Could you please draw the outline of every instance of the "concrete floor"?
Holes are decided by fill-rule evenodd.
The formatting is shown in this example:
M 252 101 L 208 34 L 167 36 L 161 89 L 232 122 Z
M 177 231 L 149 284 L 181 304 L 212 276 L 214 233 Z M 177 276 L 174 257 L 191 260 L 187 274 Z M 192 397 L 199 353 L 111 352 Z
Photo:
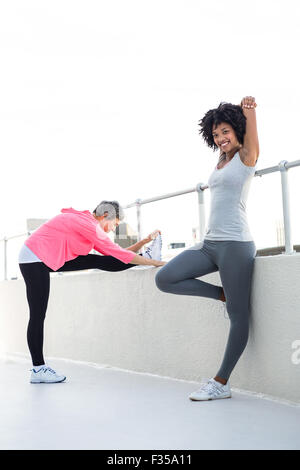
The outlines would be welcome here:
M 235 392 L 231 399 L 202 402 L 193 402 L 188 399 L 189 393 L 198 388 L 199 384 L 109 368 L 59 360 L 48 361 L 50 366 L 67 376 L 67 381 L 59 384 L 42 384 L 34 385 L 29 383 L 31 363 L 26 359 L 11 359 L 5 358 L 0 361 L 1 380 L 0 397 L 1 401 L 0 416 L 0 449 L 119 449 L 185 450 L 200 449 L 300 449 L 300 406 L 294 406 Z

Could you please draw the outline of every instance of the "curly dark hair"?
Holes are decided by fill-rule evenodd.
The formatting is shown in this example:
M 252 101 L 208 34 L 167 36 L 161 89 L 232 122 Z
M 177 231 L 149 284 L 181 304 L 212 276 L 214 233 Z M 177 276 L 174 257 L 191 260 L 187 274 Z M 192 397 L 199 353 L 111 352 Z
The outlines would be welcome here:
M 200 129 L 199 133 L 203 138 L 208 147 L 213 148 L 214 151 L 218 149 L 217 145 L 215 144 L 214 139 L 212 134 L 214 125 L 217 126 L 222 122 L 225 122 L 231 125 L 235 132 L 237 139 L 240 144 L 243 144 L 244 140 L 244 136 L 246 131 L 246 117 L 245 117 L 241 106 L 232 104 L 231 103 L 221 102 L 217 108 L 209 110 L 199 122 Z

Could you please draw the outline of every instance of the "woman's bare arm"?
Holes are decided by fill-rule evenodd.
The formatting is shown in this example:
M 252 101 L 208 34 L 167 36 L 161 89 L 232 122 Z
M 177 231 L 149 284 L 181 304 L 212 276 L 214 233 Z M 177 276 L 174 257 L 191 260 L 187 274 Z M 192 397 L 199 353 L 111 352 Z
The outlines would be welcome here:
M 149 266 L 153 266 L 157 267 L 162 266 L 166 264 L 166 262 L 152 259 L 149 259 L 139 255 L 136 255 L 130 262 L 129 264 L 145 265 Z
M 136 252 L 142 248 L 146 243 L 148 243 L 149 242 L 145 239 L 143 239 L 133 245 L 130 246 L 125 249 L 135 252 Z
M 257 105 L 254 97 L 248 96 L 241 100 L 241 105 L 243 109 L 243 112 L 246 118 L 246 132 L 244 138 L 244 142 L 242 150 L 244 163 L 249 166 L 254 166 L 258 158 L 259 154 L 259 143 L 257 130 L 256 113 L 255 109 Z

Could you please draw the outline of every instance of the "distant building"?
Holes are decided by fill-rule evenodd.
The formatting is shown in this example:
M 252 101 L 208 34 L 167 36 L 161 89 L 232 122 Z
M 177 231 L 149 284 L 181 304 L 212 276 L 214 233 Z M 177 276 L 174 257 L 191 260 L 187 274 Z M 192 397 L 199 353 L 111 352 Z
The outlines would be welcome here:
M 185 242 L 170 242 L 172 243 L 168 244 L 168 249 L 172 249 L 183 248 L 187 245 L 186 244 Z
M 138 242 L 138 235 L 131 227 L 128 223 L 123 222 L 119 224 L 119 225 L 116 229 L 115 233 L 114 234 L 114 242 L 118 244 L 123 248 L 126 248 Z

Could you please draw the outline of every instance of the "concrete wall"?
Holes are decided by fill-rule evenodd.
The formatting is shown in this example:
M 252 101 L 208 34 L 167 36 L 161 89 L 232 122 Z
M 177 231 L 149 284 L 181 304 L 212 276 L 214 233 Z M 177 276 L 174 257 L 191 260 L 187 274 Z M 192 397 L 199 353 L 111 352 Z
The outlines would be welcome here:
M 61 275 L 51 274 L 51 289 L 45 326 L 45 356 L 53 356 L 110 365 L 131 370 L 196 381 L 215 374 L 221 362 L 227 339 L 230 321 L 224 318 L 221 301 L 197 297 L 174 295 L 158 291 L 153 278 L 159 268 L 132 268 L 126 272 L 114 273 L 95 271 L 84 271 Z M 248 345 L 231 376 L 230 381 L 232 387 L 257 392 L 300 403 L 300 254 L 288 256 L 282 255 L 256 258 L 255 262 L 251 298 L 251 324 Z M 3 352 L 28 353 L 26 334 L 28 310 L 24 280 L 20 279 L 0 282 L 0 347 Z M 219 272 L 202 276 L 202 280 L 220 285 Z

